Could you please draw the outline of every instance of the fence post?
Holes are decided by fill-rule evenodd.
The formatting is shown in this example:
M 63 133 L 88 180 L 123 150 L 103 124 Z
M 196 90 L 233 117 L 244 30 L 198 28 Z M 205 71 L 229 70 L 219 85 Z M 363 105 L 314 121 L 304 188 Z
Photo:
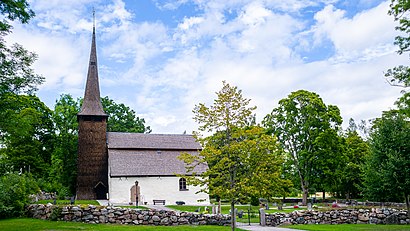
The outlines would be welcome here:
M 266 221 L 265 210 L 262 208 L 260 208 L 259 211 L 260 217 L 259 215 L 260 219 L 260 225 L 262 226 L 266 226 Z
M 250 225 L 250 213 L 251 213 L 250 209 L 248 209 L 248 225 Z

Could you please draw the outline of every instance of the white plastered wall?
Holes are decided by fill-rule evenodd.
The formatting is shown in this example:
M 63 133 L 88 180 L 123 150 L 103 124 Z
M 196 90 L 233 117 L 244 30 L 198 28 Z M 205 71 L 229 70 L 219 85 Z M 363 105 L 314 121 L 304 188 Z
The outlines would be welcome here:
M 140 203 L 143 204 L 147 201 L 147 204 L 153 204 L 153 200 L 165 200 L 167 205 L 174 205 L 176 201 L 183 201 L 188 205 L 206 205 L 210 204 L 209 199 L 209 195 L 205 193 L 197 193 L 200 189 L 199 187 L 187 185 L 188 191 L 179 191 L 179 177 L 173 176 L 162 177 L 155 176 L 157 177 L 109 177 L 109 197 L 110 203 L 117 204 L 128 204 L 131 200 L 131 188 L 135 185 L 135 181 L 139 181 L 140 193 Z

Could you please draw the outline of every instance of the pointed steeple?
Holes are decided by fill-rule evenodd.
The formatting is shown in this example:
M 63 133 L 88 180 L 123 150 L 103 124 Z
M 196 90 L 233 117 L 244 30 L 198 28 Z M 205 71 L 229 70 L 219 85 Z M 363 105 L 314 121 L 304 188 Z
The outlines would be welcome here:
M 83 103 L 80 112 L 77 114 L 80 116 L 90 115 L 101 116 L 107 116 L 104 111 L 101 103 L 100 96 L 99 83 L 97 63 L 96 43 L 95 38 L 95 16 L 94 18 L 92 40 L 88 72 L 86 85 Z M 94 17 L 94 11 L 93 14 Z

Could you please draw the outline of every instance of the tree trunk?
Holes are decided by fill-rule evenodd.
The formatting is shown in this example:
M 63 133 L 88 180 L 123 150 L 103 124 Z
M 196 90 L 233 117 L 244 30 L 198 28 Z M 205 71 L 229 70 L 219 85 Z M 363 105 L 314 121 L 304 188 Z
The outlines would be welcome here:
M 221 200 L 222 199 L 218 198 L 218 205 L 217 214 L 221 214 Z
M 231 230 L 234 231 L 235 231 L 236 225 L 236 219 L 235 206 L 234 208 L 235 202 L 233 198 L 231 201 L 231 204 Z
M 410 198 L 409 200 L 410 195 L 407 195 L 405 194 L 406 205 L 407 209 L 407 215 L 409 219 L 410 217 Z
M 302 190 L 303 195 L 301 196 L 303 196 L 302 199 L 302 205 L 305 206 L 307 205 L 308 191 L 309 190 L 305 187 L 303 187 Z
M 323 204 L 326 198 L 326 193 L 324 190 L 322 193 L 322 197 L 323 201 L 322 200 Z
M 300 170 L 298 169 L 299 176 L 300 178 L 302 193 L 302 205 L 306 206 L 307 205 L 308 191 L 308 183 L 303 176 Z

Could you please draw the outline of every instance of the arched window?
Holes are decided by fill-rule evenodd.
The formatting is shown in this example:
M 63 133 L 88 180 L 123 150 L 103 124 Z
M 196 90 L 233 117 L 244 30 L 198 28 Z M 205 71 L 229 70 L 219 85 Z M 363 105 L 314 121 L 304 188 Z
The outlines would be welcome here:
M 179 181 L 179 190 L 181 191 L 185 191 L 189 190 L 187 188 L 186 179 L 184 178 L 180 178 Z

